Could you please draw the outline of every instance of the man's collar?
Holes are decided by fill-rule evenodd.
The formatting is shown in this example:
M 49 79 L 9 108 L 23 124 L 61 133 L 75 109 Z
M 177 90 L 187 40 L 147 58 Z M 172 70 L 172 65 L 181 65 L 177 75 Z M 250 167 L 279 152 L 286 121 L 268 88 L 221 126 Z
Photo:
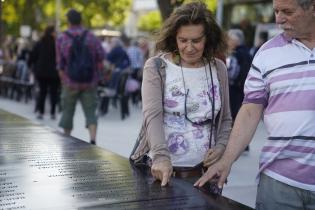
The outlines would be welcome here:
M 293 39 L 293 38 L 287 35 L 286 35 L 283 31 L 282 36 L 286 42 L 287 41 L 289 43 L 291 43 Z

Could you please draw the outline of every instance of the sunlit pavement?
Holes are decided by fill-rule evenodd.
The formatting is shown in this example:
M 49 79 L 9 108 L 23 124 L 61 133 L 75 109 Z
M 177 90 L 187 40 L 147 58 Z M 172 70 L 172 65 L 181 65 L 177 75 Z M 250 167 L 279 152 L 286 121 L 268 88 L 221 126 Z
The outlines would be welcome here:
M 256 194 L 257 184 L 255 179 L 258 171 L 258 159 L 264 140 L 267 134 L 262 123 L 260 123 L 257 129 L 253 140 L 250 146 L 250 152 L 244 152 L 234 164 L 228 179 L 228 184 L 224 187 L 223 194 L 225 196 L 249 206 L 254 207 Z M 128 157 L 132 149 L 141 125 L 142 116 L 140 106 L 134 106 L 130 105 L 130 116 L 123 120 L 121 120 L 119 110 L 112 107 L 109 108 L 109 113 L 104 116 L 99 116 L 98 122 L 97 145 L 107 149 L 125 157 Z M 57 120 L 52 120 L 48 114 L 46 114 L 42 120 L 38 120 L 34 111 L 34 102 L 32 101 L 27 103 L 15 101 L 0 97 L 0 109 L 8 111 L 24 117 L 34 122 L 62 131 L 58 126 L 60 115 L 57 115 Z M 83 140 L 89 142 L 89 137 L 87 129 L 85 129 L 85 125 L 84 116 L 80 105 L 77 105 L 76 112 L 74 119 L 74 128 L 72 134 L 75 137 Z M 49 107 L 46 105 L 46 113 L 48 113 L 47 111 Z

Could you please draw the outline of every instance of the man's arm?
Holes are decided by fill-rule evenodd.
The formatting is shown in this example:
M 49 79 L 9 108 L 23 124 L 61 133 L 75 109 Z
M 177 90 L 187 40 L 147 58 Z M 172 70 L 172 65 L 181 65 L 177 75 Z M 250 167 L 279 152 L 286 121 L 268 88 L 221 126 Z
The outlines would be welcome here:
M 221 159 L 214 165 L 209 167 L 207 171 L 194 185 L 200 187 L 213 178 L 219 178 L 218 185 L 221 189 L 229 173 L 233 163 L 240 155 L 244 151 L 245 147 L 249 144 L 254 134 L 258 124 L 261 118 L 264 108 L 262 104 L 243 104 L 236 118 L 229 140 L 226 150 L 223 155 Z
M 62 47 L 64 42 L 63 41 L 63 36 L 61 33 L 57 38 L 55 42 L 56 56 L 56 69 L 58 70 L 58 74 L 60 78 L 61 79 L 62 79 L 64 72 L 63 72 L 65 69 L 65 59 L 63 54 L 63 50 Z

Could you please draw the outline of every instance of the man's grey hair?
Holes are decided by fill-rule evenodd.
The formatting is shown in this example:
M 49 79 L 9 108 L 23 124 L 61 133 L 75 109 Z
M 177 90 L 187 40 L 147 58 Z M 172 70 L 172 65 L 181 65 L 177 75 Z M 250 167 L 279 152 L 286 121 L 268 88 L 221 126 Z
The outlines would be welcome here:
M 242 45 L 244 44 L 245 40 L 244 34 L 242 30 L 238 29 L 231 29 L 229 30 L 228 31 L 228 36 L 230 36 L 235 39 L 238 40 L 239 44 Z
M 313 1 L 314 0 L 296 0 L 299 6 L 300 5 L 303 9 L 307 9 L 312 5 Z

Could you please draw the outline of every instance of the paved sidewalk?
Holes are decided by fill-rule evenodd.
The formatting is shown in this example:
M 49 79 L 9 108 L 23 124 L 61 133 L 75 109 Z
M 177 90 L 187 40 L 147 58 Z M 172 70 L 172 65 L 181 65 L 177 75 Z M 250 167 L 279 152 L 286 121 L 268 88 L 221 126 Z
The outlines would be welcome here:
M 260 123 L 250 147 L 250 151 L 243 154 L 236 162 L 233 166 L 228 182 L 223 191 L 223 195 L 227 197 L 249 206 L 254 207 L 257 187 L 255 180 L 258 170 L 258 159 L 263 142 L 267 135 L 262 123 Z M 128 157 L 131 151 L 140 128 L 142 117 L 141 108 L 139 107 L 130 106 L 130 117 L 129 117 L 122 121 L 120 118 L 119 110 L 111 107 L 107 115 L 99 117 L 98 124 L 97 141 L 97 145 L 107 149 L 125 157 Z M 34 111 L 34 102 L 32 101 L 26 104 L 23 102 L 18 102 L 1 97 L 0 98 L 0 109 L 2 109 L 19 115 L 29 119 L 34 122 L 62 131 L 58 126 L 59 115 L 56 120 L 51 120 L 49 115 L 44 116 L 44 120 L 37 120 Z M 88 132 L 85 128 L 84 116 L 80 105 L 77 105 L 74 123 L 73 136 L 88 142 L 89 138 Z

